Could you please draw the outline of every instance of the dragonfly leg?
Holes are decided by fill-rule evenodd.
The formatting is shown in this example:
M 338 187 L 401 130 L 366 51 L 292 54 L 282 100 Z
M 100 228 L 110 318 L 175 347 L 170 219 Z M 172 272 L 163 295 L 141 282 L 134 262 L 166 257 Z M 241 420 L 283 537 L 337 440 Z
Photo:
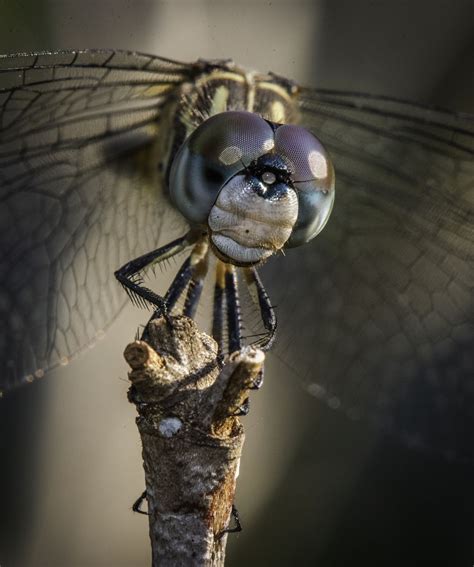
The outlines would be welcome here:
M 204 239 L 200 239 L 195 245 L 190 255 L 181 266 L 169 288 L 164 298 L 167 311 L 171 311 L 174 307 L 186 288 L 187 288 L 187 294 L 183 311 L 183 314 L 191 318 L 194 316 L 200 297 L 205 277 L 207 273 L 208 257 L 208 244 Z M 152 318 L 160 317 L 160 310 L 158 309 Z
M 218 344 L 218 351 L 222 356 L 226 350 L 224 336 L 224 331 L 225 321 L 227 324 L 227 351 L 230 353 L 241 350 L 242 344 L 241 319 L 238 291 L 237 278 L 235 267 L 218 260 L 216 267 L 216 278 L 214 292 L 212 335 Z
M 225 276 L 224 280 L 227 314 L 228 353 L 242 350 L 242 331 L 240 305 L 237 276 L 235 267 L 229 264 L 225 264 Z M 243 403 L 236 411 L 234 415 L 239 416 L 248 415 L 250 408 L 250 401 L 247 397 Z
M 133 301 L 144 306 L 148 303 L 156 307 L 162 313 L 166 313 L 167 307 L 165 298 L 157 294 L 148 288 L 142 285 L 143 281 L 140 274 L 145 269 L 153 263 L 159 263 L 175 255 L 193 244 L 197 238 L 194 232 L 190 232 L 184 236 L 166 245 L 132 260 L 120 268 L 115 272 L 115 276 L 125 289 Z
M 263 386 L 264 378 L 264 367 L 262 367 L 253 381 L 249 389 L 252 390 L 258 390 Z
M 236 417 L 244 416 L 248 415 L 248 414 L 250 410 L 250 401 L 248 397 L 243 401 L 241 405 L 236 408 L 235 412 L 231 414 Z
M 216 271 L 216 276 L 214 289 L 213 310 L 212 335 L 218 344 L 218 353 L 223 356 L 225 347 L 224 340 L 224 324 L 225 308 L 224 304 L 225 290 L 225 270 L 226 272 L 225 264 L 219 260 L 217 260 Z
M 232 527 L 230 527 L 230 524 L 225 528 L 218 534 L 217 533 L 216 539 L 220 539 L 220 538 L 227 533 L 236 533 L 242 531 L 242 526 L 239 515 L 238 510 L 233 503 L 231 511 L 231 515 L 235 525 Z
M 142 506 L 144 502 L 147 498 L 147 494 L 146 489 L 137 499 L 133 504 L 132 507 L 133 512 L 139 513 L 145 515 L 149 515 L 147 511 L 146 513 L 142 508 Z
M 191 263 L 191 255 L 184 262 L 177 273 L 166 293 L 164 299 L 167 312 L 170 312 L 174 307 L 191 280 L 193 269 Z M 159 308 L 153 316 L 152 319 L 159 317 L 161 313 Z
M 208 244 L 205 238 L 201 238 L 195 244 L 190 255 L 183 263 L 166 293 L 164 297 L 165 313 L 160 306 L 156 309 L 149 322 L 160 317 L 164 314 L 168 313 L 172 310 L 187 287 L 187 293 L 183 313 L 185 315 L 192 318 L 194 316 L 200 297 L 205 277 L 207 273 L 208 259 Z M 147 326 L 146 326 L 141 338 L 147 341 Z
M 271 347 L 275 339 L 277 326 L 277 321 L 274 309 L 267 294 L 265 289 L 255 268 L 244 268 L 245 279 L 248 289 L 253 302 L 259 309 L 263 325 L 267 333 L 253 344 L 264 351 L 268 351 Z M 260 380 L 263 381 L 263 373 Z
M 148 332 L 150 322 L 163 316 L 168 321 L 167 317 L 169 312 L 171 311 L 189 282 L 192 275 L 192 270 L 190 264 L 190 257 L 188 257 L 182 265 L 176 275 L 162 300 L 162 305 L 158 305 L 143 331 L 140 339 L 149 343 L 150 338 Z
M 225 281 L 225 289 L 227 313 L 228 350 L 230 353 L 241 350 L 242 344 L 241 319 L 239 295 L 238 294 L 238 287 L 236 270 L 234 266 L 230 264 L 226 264 Z
M 209 262 L 208 245 L 207 240 L 201 240 L 194 247 L 190 260 L 192 268 L 192 273 L 187 292 L 183 313 L 186 317 L 194 318 L 204 285 L 204 281 L 207 275 Z

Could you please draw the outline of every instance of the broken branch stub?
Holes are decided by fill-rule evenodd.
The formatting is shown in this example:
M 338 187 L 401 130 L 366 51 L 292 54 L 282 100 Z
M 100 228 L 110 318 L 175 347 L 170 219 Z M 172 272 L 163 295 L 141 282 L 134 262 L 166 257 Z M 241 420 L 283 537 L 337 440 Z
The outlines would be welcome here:
M 156 319 L 148 324 L 146 341 L 135 341 L 127 346 L 124 355 L 131 368 L 129 398 L 136 406 L 138 412 L 137 423 L 142 441 L 152 550 L 153 566 L 222 566 L 224 562 L 226 534 L 222 535 L 229 524 L 244 437 L 243 428 L 235 412 L 248 395 L 248 391 L 263 365 L 264 355 L 261 351 L 248 348 L 233 354 L 221 369 L 215 341 L 207 335 L 199 331 L 193 321 L 183 316 Z

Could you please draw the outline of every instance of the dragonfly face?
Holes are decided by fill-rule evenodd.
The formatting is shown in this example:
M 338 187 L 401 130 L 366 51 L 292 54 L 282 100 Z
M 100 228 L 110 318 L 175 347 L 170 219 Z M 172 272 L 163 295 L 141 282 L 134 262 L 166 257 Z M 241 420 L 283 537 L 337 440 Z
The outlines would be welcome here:
M 0 165 L 1 213 L 0 309 L 5 332 L 1 342 L 1 385 L 4 390 L 40 377 L 50 368 L 69 361 L 105 331 L 126 302 L 112 275 L 117 268 L 185 233 L 187 224 L 204 230 L 193 231 L 193 261 L 203 264 L 209 253 L 200 235 L 210 236 L 212 250 L 222 260 L 239 265 L 258 263 L 271 251 L 303 243 L 321 230 L 331 212 L 333 172 L 325 150 L 331 155 L 338 180 L 338 200 L 326 229 L 311 243 L 265 264 L 262 272 L 278 315 L 281 338 L 275 351 L 307 385 L 309 393 L 351 415 L 375 421 L 412 444 L 459 458 L 472 458 L 473 403 L 473 231 L 474 127 L 472 118 L 424 108 L 385 98 L 299 88 L 281 77 L 245 73 L 228 63 L 199 62 L 189 65 L 133 53 L 106 51 L 83 51 L 11 56 L 0 58 Z M 224 144 L 218 153 L 218 188 L 203 194 L 202 175 L 211 123 L 224 112 L 252 113 L 256 128 L 247 144 Z M 241 214 L 242 196 L 251 188 L 255 203 L 267 193 L 283 198 L 276 231 L 251 232 Z M 265 138 L 283 151 L 252 154 L 254 142 L 263 130 Z M 295 139 L 305 149 L 301 177 L 291 153 Z M 271 226 L 269 208 L 257 206 L 258 215 Z M 267 244 L 252 257 L 245 252 L 263 239 Z M 170 199 L 181 210 L 188 223 L 169 206 Z M 240 217 L 235 225 L 226 214 Z
M 319 233 L 329 217 L 334 198 L 334 175 L 332 165 L 321 143 L 308 132 L 298 126 L 282 125 L 266 121 L 251 112 L 222 112 L 210 118 L 200 125 L 182 145 L 172 164 L 169 182 L 170 193 L 173 202 L 190 223 L 208 225 L 210 241 L 216 254 L 222 259 L 240 266 L 259 264 L 285 245 L 294 245 L 308 241 Z
M 257 264 L 285 245 L 295 246 L 310 240 L 322 229 L 329 216 L 334 199 L 334 170 L 328 155 L 320 142 L 310 133 L 298 126 L 279 124 L 298 120 L 297 90 L 294 84 L 269 75 L 261 76 L 237 68 L 231 63 L 221 63 L 194 84 L 183 86 L 178 107 L 174 108 L 173 129 L 179 133 L 173 141 L 172 148 L 180 147 L 178 153 L 169 150 L 166 183 L 173 203 L 191 224 L 207 225 L 210 231 L 210 241 L 216 254 L 226 261 L 241 265 Z M 253 217 L 247 220 L 249 209 Z

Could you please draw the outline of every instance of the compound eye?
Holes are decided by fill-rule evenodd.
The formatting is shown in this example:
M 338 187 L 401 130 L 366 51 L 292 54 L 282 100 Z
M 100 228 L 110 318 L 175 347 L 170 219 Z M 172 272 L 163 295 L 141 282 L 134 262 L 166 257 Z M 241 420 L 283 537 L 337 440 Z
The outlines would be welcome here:
M 282 125 L 275 131 L 275 152 L 279 154 L 287 164 L 290 170 L 293 183 L 298 196 L 299 208 L 298 218 L 287 246 L 297 246 L 308 241 L 318 234 L 325 225 L 331 212 L 334 199 L 334 189 L 335 179 L 333 165 L 327 152 L 319 140 L 308 131 L 301 127 L 292 125 Z
M 246 112 L 229 111 L 211 117 L 200 126 L 189 139 L 189 148 L 191 152 L 223 167 L 230 167 L 237 164 L 241 170 L 242 160 L 246 165 L 271 150 L 274 145 L 274 138 L 273 131 L 269 124 L 260 117 L 252 113 Z
M 178 209 L 190 222 L 205 223 L 209 213 L 222 187 L 236 174 L 262 155 L 272 150 L 274 145 L 274 133 L 272 127 L 260 117 L 252 113 L 240 111 L 229 111 L 212 116 L 200 125 L 182 145 L 173 162 L 169 178 L 170 197 Z
M 291 125 L 282 125 L 277 130 L 275 134 L 275 151 L 285 157 L 292 172 L 293 181 L 297 184 L 299 189 L 319 190 L 327 192 L 330 188 L 332 180 L 332 167 L 329 156 L 320 141 L 308 131 L 302 127 Z

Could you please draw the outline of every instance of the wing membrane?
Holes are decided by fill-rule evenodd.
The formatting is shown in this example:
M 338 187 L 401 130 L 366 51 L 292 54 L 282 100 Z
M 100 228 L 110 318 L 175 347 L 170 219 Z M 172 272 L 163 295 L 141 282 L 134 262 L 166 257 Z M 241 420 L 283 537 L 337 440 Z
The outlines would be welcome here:
M 163 200 L 157 156 L 163 107 L 171 100 L 178 86 L 192 77 L 194 67 L 136 53 L 110 51 L 62 51 L 51 53 L 0 57 L 0 311 L 4 329 L 0 342 L 0 386 L 6 389 L 41 376 L 54 365 L 66 362 L 96 339 L 117 315 L 125 302 L 125 297 L 113 279 L 114 270 L 129 259 L 157 246 L 165 232 L 172 233 L 179 221 Z
M 336 206 L 327 227 L 314 242 L 265 267 L 271 273 L 269 291 L 276 305 L 283 336 L 278 346 L 279 354 L 306 382 L 309 392 L 336 408 L 342 406 L 349 415 L 374 420 L 410 443 L 460 457 L 474 457 L 468 432 L 473 430 L 474 372 L 473 242 L 474 238 L 474 120 L 471 116 L 443 112 L 383 97 L 302 89 L 299 103 L 304 124 L 322 140 L 334 159 L 337 182 Z M 157 161 L 164 108 L 183 81 L 192 81 L 198 67 L 134 53 L 111 51 L 66 51 L 0 57 L 0 311 L 6 332 L 0 339 L 0 383 L 3 389 L 42 376 L 48 368 L 68 360 L 92 342 L 119 312 L 126 298 L 112 278 L 113 271 L 124 262 L 177 235 L 181 221 L 166 204 L 161 188 Z M 296 326 L 305 331 L 296 338 L 286 332 Z
M 472 458 L 474 351 L 473 263 L 474 251 L 474 119 L 389 99 L 361 95 L 303 90 L 301 98 L 302 123 L 321 139 L 333 157 L 336 173 L 336 200 L 331 219 L 322 233 L 310 244 L 293 252 L 267 269 L 276 271 L 269 279 L 269 291 L 277 306 L 281 332 L 298 324 L 298 339 L 287 335 L 278 345 L 281 356 L 305 379 L 309 392 L 336 408 L 342 406 L 350 415 L 375 421 L 412 444 L 458 456 Z M 272 283 L 279 280 L 290 282 L 284 290 Z

